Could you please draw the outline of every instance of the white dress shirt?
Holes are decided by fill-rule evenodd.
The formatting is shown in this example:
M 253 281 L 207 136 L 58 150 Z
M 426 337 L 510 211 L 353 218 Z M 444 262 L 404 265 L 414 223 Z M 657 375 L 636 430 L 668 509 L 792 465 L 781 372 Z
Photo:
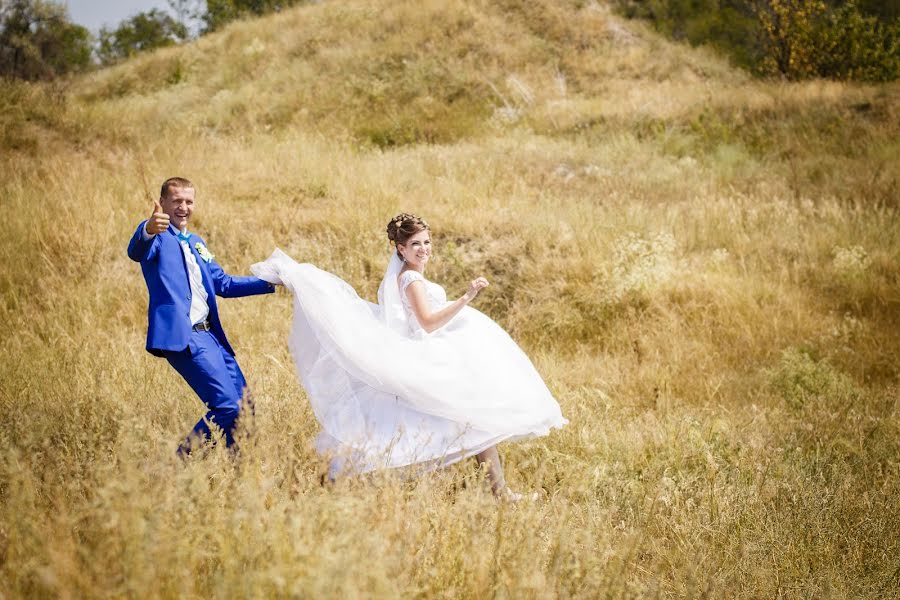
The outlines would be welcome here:
M 208 294 L 203 286 L 201 271 L 196 259 L 187 242 L 180 239 L 179 240 L 187 267 L 191 296 L 190 318 L 192 326 L 205 320 L 209 313 L 208 300 Z M 145 226 L 142 232 L 144 240 L 152 239 L 153 236 L 148 233 Z

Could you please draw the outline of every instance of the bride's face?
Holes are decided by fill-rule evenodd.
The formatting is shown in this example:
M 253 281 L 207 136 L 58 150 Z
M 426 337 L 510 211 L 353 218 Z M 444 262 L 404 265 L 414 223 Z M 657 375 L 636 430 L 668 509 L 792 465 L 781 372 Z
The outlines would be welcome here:
M 402 257 L 411 267 L 420 269 L 423 268 L 430 258 L 432 251 L 430 233 L 427 229 L 415 234 L 407 240 L 406 244 L 398 244 L 398 248 Z

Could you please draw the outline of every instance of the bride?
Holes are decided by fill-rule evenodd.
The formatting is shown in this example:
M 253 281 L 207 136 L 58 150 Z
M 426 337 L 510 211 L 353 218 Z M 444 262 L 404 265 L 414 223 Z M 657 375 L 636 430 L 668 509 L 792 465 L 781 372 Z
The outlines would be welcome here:
M 559 406 L 525 354 L 499 325 L 468 305 L 489 282 L 481 276 L 471 282 L 465 294 L 450 303 L 443 288 L 423 275 L 433 252 L 429 226 L 422 218 L 401 212 L 387 226 L 388 238 L 395 247 L 378 292 L 378 305 L 362 300 L 348 283 L 310 264 L 295 262 L 279 250 L 250 269 L 260 278 L 284 285 L 294 296 L 294 319 L 289 337 L 289 348 L 321 429 L 315 445 L 320 453 L 331 457 L 329 477 L 386 468 L 413 467 L 417 473 L 439 468 L 473 455 L 484 467 L 494 495 L 514 499 L 520 497 L 507 489 L 496 445 L 500 442 L 549 434 L 550 429 L 566 425 Z

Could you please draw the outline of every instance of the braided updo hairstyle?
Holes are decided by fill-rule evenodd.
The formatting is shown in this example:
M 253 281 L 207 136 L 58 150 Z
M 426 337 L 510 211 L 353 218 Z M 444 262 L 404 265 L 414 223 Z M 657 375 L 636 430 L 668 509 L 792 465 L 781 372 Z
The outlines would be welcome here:
M 421 218 L 413 214 L 405 213 L 400 213 L 390 220 L 387 226 L 387 234 L 390 241 L 395 247 L 399 244 L 406 244 L 409 238 L 422 231 L 430 229 L 427 223 Z M 402 257 L 397 249 L 398 257 Z

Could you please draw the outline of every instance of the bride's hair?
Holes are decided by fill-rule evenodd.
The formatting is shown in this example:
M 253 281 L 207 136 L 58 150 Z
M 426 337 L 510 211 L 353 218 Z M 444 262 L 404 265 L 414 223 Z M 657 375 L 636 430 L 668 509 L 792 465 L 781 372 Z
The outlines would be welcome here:
M 395 245 L 402 244 L 406 244 L 410 237 L 424 230 L 430 230 L 428 224 L 421 218 L 413 214 L 405 213 L 400 213 L 393 218 L 387 225 L 387 232 L 389 240 Z

